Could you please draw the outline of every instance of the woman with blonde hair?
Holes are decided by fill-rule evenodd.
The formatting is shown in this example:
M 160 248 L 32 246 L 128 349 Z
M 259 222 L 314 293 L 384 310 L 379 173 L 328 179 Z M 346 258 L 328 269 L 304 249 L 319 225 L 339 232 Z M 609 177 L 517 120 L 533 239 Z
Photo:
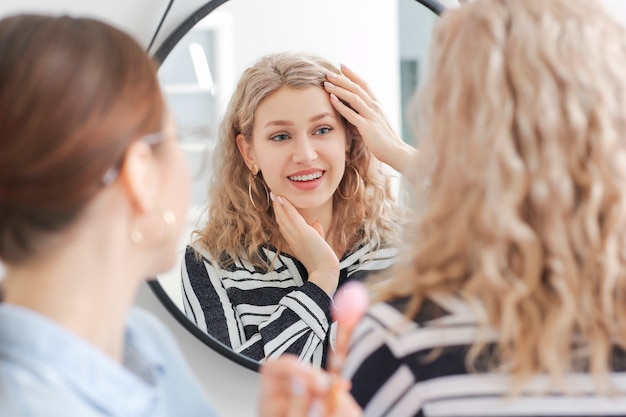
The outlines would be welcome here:
M 415 119 L 419 143 L 416 214 L 406 236 L 408 242 L 393 270 L 373 285 L 374 302 L 354 333 L 343 375 L 352 379 L 352 392 L 367 416 L 574 416 L 626 415 L 626 83 L 626 30 L 592 0 L 476 0 L 444 13 L 435 30 L 428 79 L 418 97 Z
M 323 365 L 327 353 L 331 323 L 331 299 L 337 287 L 350 280 L 362 280 L 368 273 L 389 267 L 396 253 L 394 246 L 400 220 L 389 178 L 381 161 L 401 172 L 414 149 L 395 135 L 377 101 L 365 83 L 345 66 L 341 71 L 320 57 L 288 53 L 279 53 L 263 57 L 243 73 L 223 119 L 215 155 L 207 222 L 197 233 L 197 239 L 187 248 L 182 275 L 185 312 L 199 327 L 243 355 L 260 360 L 288 353 L 297 354 L 302 361 Z M 294 220 L 304 227 L 304 232 L 293 235 L 294 225 L 287 224 L 282 211 L 285 206 L 298 213 Z

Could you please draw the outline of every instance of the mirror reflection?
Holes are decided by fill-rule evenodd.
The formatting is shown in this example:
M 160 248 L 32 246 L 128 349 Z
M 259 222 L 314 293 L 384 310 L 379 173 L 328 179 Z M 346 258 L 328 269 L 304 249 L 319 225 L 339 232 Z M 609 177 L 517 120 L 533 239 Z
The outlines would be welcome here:
M 242 207 L 248 220 L 239 222 L 240 227 L 263 223 L 265 232 L 237 235 L 236 228 L 227 232 L 228 239 L 219 239 L 219 223 L 215 223 L 195 245 L 198 254 L 184 253 L 194 231 L 208 224 L 207 207 L 227 193 L 217 193 L 209 200 L 212 158 L 218 142 L 218 129 L 243 70 L 258 62 L 259 57 L 286 51 L 322 56 L 332 67 L 344 62 L 369 84 L 394 131 L 407 140 L 411 137 L 401 117 L 409 97 L 424 77 L 431 30 L 437 15 L 414 0 L 391 2 L 369 1 L 313 2 L 286 0 L 230 0 L 197 23 L 168 54 L 159 71 L 162 87 L 179 126 L 179 136 L 193 173 L 193 192 L 184 241 L 180 241 L 180 267 L 157 278 L 173 303 L 201 328 L 238 352 L 257 360 L 287 352 L 297 353 L 305 360 L 322 365 L 332 340 L 329 297 L 337 286 L 350 279 L 361 279 L 367 272 L 387 267 L 392 258 L 392 248 L 379 246 L 388 216 L 361 213 L 360 223 L 343 235 L 336 231 L 351 221 L 338 215 L 385 202 L 366 199 L 373 184 L 383 185 L 369 171 L 377 167 L 361 159 L 368 138 L 337 115 L 310 122 L 318 114 L 335 114 L 327 92 L 318 87 L 305 88 L 294 97 L 281 87 L 258 107 L 251 109 L 256 120 L 287 121 L 289 126 L 265 132 L 254 126 L 241 138 L 231 137 L 232 149 L 222 151 L 236 154 L 241 164 L 229 187 L 240 189 L 233 207 Z M 293 219 L 276 211 L 272 206 L 258 210 L 268 189 L 278 192 L 297 207 L 309 225 L 318 219 L 326 239 L 340 261 L 338 283 L 319 282 L 311 289 L 306 287 L 307 277 L 315 282 L 314 259 L 297 246 L 303 235 L 285 236 L 284 230 L 301 230 L 291 225 L 280 231 L 278 225 Z M 229 252 L 236 251 L 236 241 L 258 249 L 246 260 L 231 257 L 232 262 L 220 262 L 216 253 L 215 242 L 230 242 Z M 340 149 L 327 158 L 319 158 L 318 136 L 328 134 L 336 139 Z M 301 200 L 302 193 L 327 180 L 334 187 L 330 193 L 320 193 L 315 202 Z M 336 81 L 337 95 L 351 89 L 343 75 Z M 399 178 L 393 162 L 385 161 L 384 174 Z M 295 191 L 280 186 L 281 174 L 295 184 Z M 304 132 L 319 135 L 307 141 L 290 140 Z M 316 237 L 308 235 L 305 247 L 317 247 Z M 344 19 L 358 9 L 360 18 Z M 280 138 L 269 142 L 258 141 L 260 137 Z M 397 199 L 398 180 L 392 184 Z M 230 201 L 221 201 L 222 213 Z M 290 159 L 284 170 L 280 171 L 281 163 Z M 244 105 L 252 97 L 240 97 Z M 229 224 L 224 215 L 222 227 Z M 297 164 L 291 157 L 298 153 Z M 339 186 L 339 195 L 332 193 Z

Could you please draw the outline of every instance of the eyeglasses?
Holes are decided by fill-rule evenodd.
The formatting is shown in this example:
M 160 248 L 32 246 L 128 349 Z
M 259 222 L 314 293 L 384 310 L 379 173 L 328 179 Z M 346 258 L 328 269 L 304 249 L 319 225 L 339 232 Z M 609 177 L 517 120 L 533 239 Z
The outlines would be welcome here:
M 117 178 L 119 174 L 123 161 L 123 157 L 115 166 L 108 169 L 105 173 L 101 181 L 104 186 L 107 186 L 113 183 Z M 147 144 L 152 147 L 164 141 L 167 137 L 161 132 L 157 132 L 149 134 L 142 137 L 138 140 L 143 142 Z

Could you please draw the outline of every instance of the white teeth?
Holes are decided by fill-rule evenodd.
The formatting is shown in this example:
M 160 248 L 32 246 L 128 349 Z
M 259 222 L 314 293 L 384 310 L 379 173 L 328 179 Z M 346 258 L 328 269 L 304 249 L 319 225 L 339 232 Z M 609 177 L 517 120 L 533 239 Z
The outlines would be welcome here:
M 302 182 L 307 181 L 311 181 L 319 178 L 322 176 L 322 172 L 317 172 L 312 174 L 297 176 L 289 176 L 288 178 L 293 181 L 298 181 Z

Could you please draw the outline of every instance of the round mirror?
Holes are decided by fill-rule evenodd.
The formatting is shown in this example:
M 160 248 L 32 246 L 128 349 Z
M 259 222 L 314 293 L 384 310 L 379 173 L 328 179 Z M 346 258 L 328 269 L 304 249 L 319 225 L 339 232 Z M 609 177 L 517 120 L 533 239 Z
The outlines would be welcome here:
M 178 27 L 157 50 L 155 57 L 160 64 L 159 77 L 167 102 L 178 124 L 180 141 L 193 173 L 192 201 L 187 220 L 187 229 L 180 243 L 179 262 L 175 268 L 150 282 L 150 287 L 158 298 L 180 323 L 208 346 L 249 369 L 258 370 L 258 362 L 237 353 L 198 327 L 185 316 L 181 283 L 181 262 L 192 231 L 202 222 L 207 203 L 208 169 L 219 123 L 240 74 L 261 56 L 273 52 L 293 51 L 317 54 L 337 64 L 345 63 L 366 80 L 379 99 L 396 131 L 407 141 L 411 141 L 411 135 L 402 116 L 409 98 L 424 78 L 432 29 L 437 17 L 446 8 L 437 0 L 315 0 L 212 0 L 198 10 Z

